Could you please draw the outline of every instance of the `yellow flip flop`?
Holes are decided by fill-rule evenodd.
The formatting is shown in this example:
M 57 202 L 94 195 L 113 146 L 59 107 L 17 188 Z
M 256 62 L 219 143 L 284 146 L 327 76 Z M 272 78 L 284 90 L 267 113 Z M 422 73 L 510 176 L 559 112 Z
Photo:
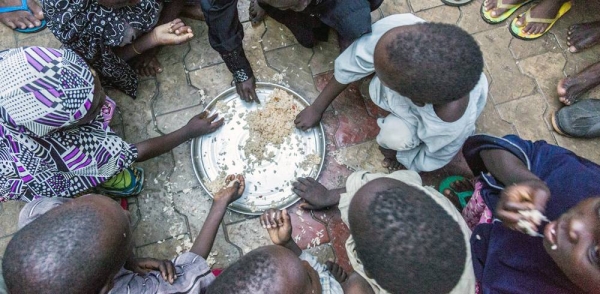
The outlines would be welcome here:
M 557 20 L 570 10 L 572 5 L 572 0 L 567 2 L 563 3 L 557 14 L 555 18 L 552 19 L 536 18 L 531 17 L 531 10 L 533 7 L 529 9 L 524 13 L 519 16 L 512 21 L 509 29 L 511 34 L 515 37 L 519 39 L 526 40 L 533 40 L 538 38 L 542 36 L 550 30 Z M 522 31 L 526 26 L 526 24 L 531 22 L 536 23 L 545 23 L 549 24 L 549 25 L 544 32 L 537 34 L 528 34 Z M 524 25 L 520 27 L 516 25 L 517 19 L 524 17 L 525 19 Z
M 485 1 L 481 4 L 480 14 L 483 20 L 487 23 L 492 24 L 496 24 L 500 23 L 504 21 L 508 18 L 517 10 L 521 7 L 533 1 L 534 0 L 527 0 L 522 3 L 518 4 L 504 4 L 501 0 L 497 0 L 496 9 L 508 9 L 503 13 L 496 17 L 491 16 L 492 9 L 488 11 L 485 10 Z

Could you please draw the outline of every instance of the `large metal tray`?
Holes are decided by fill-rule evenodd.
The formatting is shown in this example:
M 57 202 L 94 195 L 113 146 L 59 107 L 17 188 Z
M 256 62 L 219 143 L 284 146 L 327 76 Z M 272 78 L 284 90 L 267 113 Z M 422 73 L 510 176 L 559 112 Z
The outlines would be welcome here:
M 191 157 L 196 176 L 204 189 L 213 197 L 207 187 L 208 183 L 217 179 L 222 169 L 228 174 L 244 174 L 246 181 L 246 189 L 242 197 L 228 207 L 232 210 L 243 214 L 258 215 L 270 208 L 282 209 L 290 206 L 300 199 L 292 192 L 292 183 L 298 177 L 312 177 L 317 178 L 322 168 L 326 149 L 324 132 L 321 124 L 306 131 L 296 129 L 289 140 L 278 148 L 274 148 L 269 145 L 267 150 L 276 153 L 271 161 L 264 160 L 250 169 L 245 166 L 247 161 L 243 149 L 249 134 L 246 121 L 246 114 L 262 107 L 255 103 L 249 103 L 242 101 L 234 88 L 230 88 L 211 101 L 205 109 L 212 113 L 216 112 L 215 106 L 219 100 L 229 107 L 228 113 L 220 113 L 219 117 L 225 117 L 225 123 L 223 127 L 211 134 L 194 139 L 191 145 Z M 262 106 L 275 88 L 283 89 L 294 96 L 296 104 L 302 109 L 310 105 L 307 101 L 295 92 L 290 89 L 280 85 L 268 83 L 256 83 L 256 91 Z M 300 166 L 308 154 L 318 154 L 321 159 L 319 164 L 304 170 Z

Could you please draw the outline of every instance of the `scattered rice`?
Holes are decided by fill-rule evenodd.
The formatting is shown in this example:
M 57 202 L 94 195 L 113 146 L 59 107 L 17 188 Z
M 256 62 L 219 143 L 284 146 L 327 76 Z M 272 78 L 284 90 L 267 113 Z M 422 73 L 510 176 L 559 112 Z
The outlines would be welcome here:
M 300 111 L 299 107 L 294 101 L 293 96 L 281 89 L 275 89 L 269 97 L 263 108 L 249 113 L 247 118 L 249 129 L 249 137 L 244 147 L 244 151 L 247 158 L 251 155 L 255 157 L 259 161 L 269 157 L 269 155 L 265 156 L 266 147 L 269 143 L 278 148 L 284 141 L 284 139 L 290 136 L 294 130 L 295 126 L 293 122 L 296 116 Z
M 307 170 L 317 165 L 321 162 L 321 157 L 317 154 L 308 154 L 302 163 L 300 163 L 299 167 L 306 171 Z

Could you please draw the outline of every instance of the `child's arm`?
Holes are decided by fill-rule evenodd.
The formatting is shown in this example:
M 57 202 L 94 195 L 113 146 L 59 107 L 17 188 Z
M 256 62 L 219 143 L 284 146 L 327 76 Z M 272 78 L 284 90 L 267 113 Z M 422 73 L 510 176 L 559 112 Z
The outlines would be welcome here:
M 502 220 L 505 225 L 516 230 L 522 231 L 523 229 L 518 227 L 517 223 L 522 219 L 527 218 L 518 211 L 537 210 L 543 214 L 547 202 L 550 196 L 550 192 L 545 182 L 528 170 L 525 164 L 513 154 L 505 150 L 496 149 L 481 151 L 480 155 L 488 171 L 499 181 L 503 183 L 506 188 L 502 192 L 496 210 L 497 217 Z
M 322 115 L 335 98 L 349 85 L 340 83 L 333 76 L 332 78 L 323 90 L 312 104 L 300 112 L 297 116 L 294 122 L 298 128 L 305 130 L 314 126 L 320 122 Z
M 207 112 L 204 112 L 195 116 L 183 127 L 169 134 L 149 139 L 135 144 L 135 145 L 138 150 L 138 156 L 136 160 L 138 162 L 144 161 L 153 158 L 171 150 L 186 141 L 199 136 L 213 132 L 223 125 L 223 119 L 215 121 L 217 114 L 209 117 Z
M 302 254 L 302 251 L 296 243 L 291 237 L 292 229 L 291 221 L 288 213 L 286 209 L 281 210 L 269 209 L 261 215 L 260 220 L 262 227 L 267 230 L 272 241 L 275 245 L 283 246 L 289 249 L 299 256 Z
M 241 175 L 229 175 L 226 179 L 227 187 L 221 190 L 214 195 L 214 200 L 208 215 L 199 234 L 196 239 L 190 251 L 206 259 L 211 251 L 220 223 L 221 222 L 229 204 L 241 197 L 245 188 L 245 178 Z
M 184 23 L 180 19 L 176 19 L 168 23 L 157 26 L 151 31 L 143 35 L 128 45 L 121 47 L 114 47 L 113 50 L 116 55 L 127 61 L 141 54 L 146 51 L 161 45 L 171 45 L 180 44 L 193 38 L 193 34 L 191 28 Z

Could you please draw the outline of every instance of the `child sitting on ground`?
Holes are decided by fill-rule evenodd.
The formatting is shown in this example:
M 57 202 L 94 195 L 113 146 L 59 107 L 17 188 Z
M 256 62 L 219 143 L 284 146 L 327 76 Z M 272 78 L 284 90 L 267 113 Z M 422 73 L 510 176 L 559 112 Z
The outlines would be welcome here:
M 208 289 L 207 293 L 221 294 L 264 293 L 276 294 L 283 293 L 307 294 L 326 293 L 350 293 L 344 286 L 349 279 L 341 267 L 331 262 L 327 262 L 327 268 L 317 262 L 316 258 L 308 253 L 302 251 L 291 237 L 292 229 L 290 218 L 286 210 L 278 210 L 270 209 L 260 216 L 261 225 L 267 230 L 272 241 L 275 245 L 261 247 L 250 252 L 223 272 Z M 363 283 L 363 288 L 353 293 L 370 293 L 368 284 Z
M 479 202 L 485 203 L 478 215 L 485 215 L 484 210 L 491 209 L 494 221 L 482 219 L 482 223 L 474 227 L 471 244 L 475 274 L 483 293 L 598 293 L 600 286 L 600 250 L 598 244 L 600 240 L 600 182 L 600 166 L 565 149 L 542 141 L 530 142 L 513 135 L 502 138 L 485 135 L 476 135 L 467 140 L 463 149 L 466 160 L 474 174 L 481 174 L 472 198 L 463 212 L 463 216 L 478 219 L 472 210 L 478 208 L 472 203 Z M 523 211 L 537 210 L 547 217 L 549 223 L 534 219 Z M 535 228 L 526 235 L 526 227 Z
M 316 125 L 331 102 L 351 83 L 375 73 L 368 91 L 371 100 L 379 107 L 392 113 L 386 117 L 377 119 L 381 130 L 376 139 L 385 155 L 384 166 L 395 170 L 402 164 L 408 169 L 419 171 L 430 171 L 443 167 L 458 153 L 466 138 L 474 133 L 476 120 L 485 105 L 488 88 L 487 80 L 482 72 L 483 62 L 482 54 L 475 40 L 466 32 L 454 25 L 429 23 L 411 14 L 397 14 L 381 19 L 372 25 L 372 32 L 359 38 L 336 59 L 334 76 L 313 103 L 297 115 L 295 125 L 304 130 Z
M 102 86 L 115 88 L 136 99 L 138 84 L 137 75 L 127 62 L 133 62 L 139 75 L 155 75 L 163 70 L 156 57 L 156 48 L 165 45 L 181 44 L 190 40 L 193 36 L 191 28 L 176 18 L 183 7 L 184 0 L 163 1 L 157 0 L 96 0 L 74 1 L 42 0 L 44 14 L 47 20 L 49 29 L 63 46 L 76 52 L 95 70 L 100 74 Z
M 371 32 L 371 17 L 370 12 L 378 8 L 384 0 L 348 0 L 344 1 L 330 0 L 309 0 L 305 1 L 295 0 L 251 0 L 249 10 L 250 17 L 253 26 L 263 19 L 266 14 L 287 27 L 303 47 L 312 48 L 319 41 L 327 41 L 329 29 L 333 28 L 338 34 L 338 41 L 341 51 L 364 34 Z
M 244 178 L 240 175 L 236 176 L 229 175 L 226 180 L 228 186 L 215 194 L 213 203 L 206 220 L 190 251 L 177 257 L 173 261 L 150 259 L 136 259 L 133 255 L 133 238 L 131 228 L 131 217 L 128 211 L 123 210 L 113 199 L 99 195 L 88 195 L 73 199 L 59 198 L 41 198 L 27 204 L 20 213 L 19 220 L 20 229 L 9 242 L 3 259 L 2 268 L 9 293 L 38 293 L 42 289 L 47 293 L 122 293 L 202 293 L 215 278 L 205 260 L 211 249 L 220 223 L 227 209 L 227 205 L 240 197 L 243 193 L 245 186 Z
M 346 187 L 341 189 L 329 190 L 312 178 L 300 178 L 293 185 L 294 192 L 307 202 L 300 205 L 305 209 L 321 209 L 338 204 L 344 223 L 349 226 L 351 234 L 346 243 L 346 250 L 354 271 L 370 284 L 374 293 L 473 293 L 475 289 L 475 281 L 471 259 L 469 243 L 470 231 L 460 214 L 448 199 L 432 188 L 423 186 L 419 175 L 413 171 L 403 170 L 388 174 L 374 174 L 363 171 L 353 173 L 347 180 Z

